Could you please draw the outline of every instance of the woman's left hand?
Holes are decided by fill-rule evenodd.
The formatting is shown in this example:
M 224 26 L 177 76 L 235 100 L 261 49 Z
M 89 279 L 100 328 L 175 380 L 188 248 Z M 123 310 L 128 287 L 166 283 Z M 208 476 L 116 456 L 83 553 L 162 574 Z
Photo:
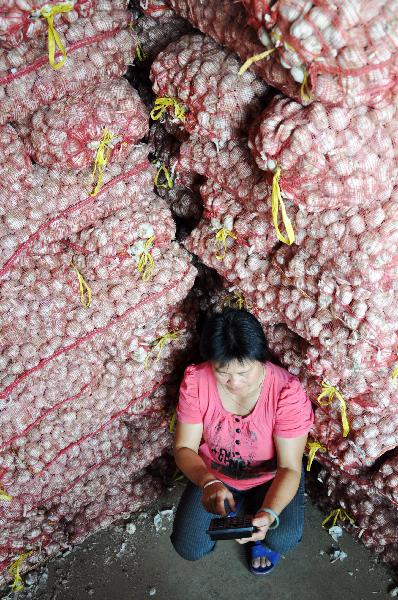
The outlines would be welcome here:
M 274 519 L 270 514 L 263 512 L 257 512 L 253 518 L 251 523 L 258 529 L 252 533 L 252 537 L 248 538 L 244 538 L 236 539 L 237 543 L 244 544 L 248 542 L 259 541 L 264 540 L 264 539 L 269 528 L 273 523 Z

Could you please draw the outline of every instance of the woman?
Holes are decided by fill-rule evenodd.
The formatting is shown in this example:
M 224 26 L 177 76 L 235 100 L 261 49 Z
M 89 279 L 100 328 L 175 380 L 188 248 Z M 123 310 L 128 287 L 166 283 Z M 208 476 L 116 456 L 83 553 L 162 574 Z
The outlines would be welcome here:
M 210 539 L 206 531 L 212 518 L 235 510 L 237 502 L 242 506 L 239 513 L 255 515 L 252 521 L 257 528 L 250 539 L 237 539 L 239 543 L 251 542 L 250 571 L 258 576 L 268 574 L 275 566 L 281 553 L 286 553 L 301 541 L 304 517 L 304 489 L 302 459 L 308 433 L 313 423 L 313 414 L 310 402 L 297 378 L 281 367 L 273 364 L 262 327 L 255 317 L 245 310 L 227 309 L 207 319 L 202 334 L 200 348 L 204 363 L 190 366 L 186 369 L 180 390 L 174 448 L 176 464 L 189 480 L 176 512 L 171 540 L 177 552 L 185 559 L 196 560 L 214 550 L 216 543 Z M 261 542 L 267 537 L 267 546 Z

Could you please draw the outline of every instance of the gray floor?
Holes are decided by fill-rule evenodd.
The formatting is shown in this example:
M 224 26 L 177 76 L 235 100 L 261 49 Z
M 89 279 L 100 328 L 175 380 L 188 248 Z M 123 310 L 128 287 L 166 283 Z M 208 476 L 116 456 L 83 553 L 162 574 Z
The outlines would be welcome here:
M 329 552 L 335 543 L 326 531 L 321 528 L 322 513 L 307 500 L 305 537 L 301 545 L 284 559 L 268 578 L 253 577 L 247 570 L 243 547 L 232 541 L 220 542 L 215 552 L 198 563 L 186 562 L 175 553 L 169 541 L 171 524 L 165 516 L 162 529 L 156 532 L 153 520 L 158 510 L 176 505 L 183 487 L 179 484 L 173 489 L 168 491 L 159 502 L 139 516 L 135 515 L 132 521 L 136 526 L 136 531 L 130 535 L 123 526 L 115 526 L 91 536 L 85 543 L 71 551 L 68 556 L 50 561 L 38 576 L 30 576 L 31 585 L 18 595 L 18 600 L 36 599 L 41 600 L 142 600 L 152 597 L 159 600 L 247 600 L 253 598 L 264 600 L 369 600 L 391 598 L 389 591 L 397 584 L 393 572 L 375 561 L 374 557 L 362 546 L 353 541 L 346 532 L 340 540 L 340 546 L 348 555 L 345 560 L 331 563 Z

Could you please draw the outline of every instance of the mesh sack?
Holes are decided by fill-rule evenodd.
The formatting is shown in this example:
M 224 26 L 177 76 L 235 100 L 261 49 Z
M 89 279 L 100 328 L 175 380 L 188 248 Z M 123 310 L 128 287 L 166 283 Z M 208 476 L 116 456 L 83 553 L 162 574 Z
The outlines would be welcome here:
M 254 30 L 247 25 L 247 15 L 241 3 L 228 0 L 204 0 L 199 3 L 195 0 L 170 0 L 170 4 L 177 14 L 189 21 L 192 25 L 211 37 L 218 43 L 227 47 L 234 52 L 244 61 L 263 52 L 264 48 L 258 39 Z M 273 52 L 265 59 L 253 63 L 250 68 L 254 73 L 268 84 L 278 89 L 288 96 L 300 100 L 300 87 L 274 56 Z
M 280 167 L 280 187 L 284 197 L 289 198 L 309 211 L 317 211 L 342 206 L 354 205 L 362 207 L 389 200 L 397 174 L 398 132 L 395 115 L 397 108 L 396 95 L 391 95 L 376 110 L 364 107 L 352 108 L 326 108 L 319 102 L 306 107 L 286 98 L 276 96 L 262 114 L 258 122 L 252 127 L 249 144 L 259 167 L 271 173 Z
M 22 2 L 15 0 L 4 0 L 0 12 L 0 47 L 8 49 L 16 47 L 24 41 L 34 38 L 45 38 L 47 33 L 48 27 L 46 20 L 40 16 L 40 11 L 44 6 L 56 7 L 63 3 L 54 1 L 50 3 L 45 0 L 29 0 Z M 57 32 L 64 31 L 72 23 L 82 17 L 88 17 L 92 15 L 95 4 L 105 4 L 100 2 L 96 3 L 95 0 L 75 0 L 67 4 L 68 12 L 61 12 L 54 14 L 53 21 L 54 26 Z
M 67 59 L 63 67 L 56 71 L 49 65 L 45 46 L 30 42 L 21 44 L 13 50 L 0 50 L 0 123 L 19 121 L 41 108 L 65 97 L 83 92 L 87 87 L 91 87 L 107 80 L 121 77 L 133 59 L 135 53 L 136 41 L 133 31 L 126 29 L 130 21 L 131 14 L 124 10 L 110 10 L 97 13 L 89 18 L 83 18 L 72 24 L 65 33 L 63 42 L 67 52 Z
M 372 476 L 372 482 L 373 484 L 380 494 L 388 498 L 394 505 L 398 507 L 398 454 L 396 448 L 391 455 L 384 461 L 376 472 Z
M 127 148 L 124 160 L 108 163 L 103 171 L 103 184 L 97 194 L 93 196 L 93 179 L 88 169 L 80 172 L 72 171 L 64 171 L 60 179 L 59 171 L 46 169 L 35 165 L 25 179 L 18 194 L 9 195 L 0 189 L 2 205 L 0 240 L 2 262 L 0 273 L 3 280 L 7 279 L 25 254 L 48 252 L 48 243 L 68 237 L 74 232 L 79 231 L 106 217 L 116 211 L 137 202 L 142 195 L 150 194 L 153 187 L 154 169 L 147 160 L 148 148 L 144 144 Z
M 398 563 L 397 547 L 398 541 L 398 511 L 392 504 L 378 494 L 369 479 L 349 476 L 337 469 L 330 470 L 322 469 L 318 475 L 318 484 L 310 489 L 310 494 L 321 508 L 328 512 L 339 508 L 343 509 L 354 522 L 349 521 L 347 517 L 343 520 L 339 519 L 338 524 L 347 529 L 352 536 L 378 555 L 380 560 L 394 564 Z M 333 518 L 326 524 L 326 528 L 332 525 Z
M 237 74 L 239 64 L 232 52 L 221 47 L 210 38 L 201 34 L 190 34 L 182 37 L 175 43 L 167 47 L 157 58 L 152 65 L 150 75 L 155 93 L 160 97 L 176 98 L 187 112 L 180 123 L 190 133 L 196 133 L 224 145 L 228 140 L 238 135 L 239 131 L 247 129 L 252 118 L 260 109 L 259 99 L 267 93 L 267 86 L 253 74 L 248 72 L 241 76 Z
M 116 160 L 121 149 L 128 144 L 134 144 L 143 138 L 148 132 L 148 113 L 138 94 L 125 79 L 117 79 L 85 90 L 81 96 L 70 98 L 67 102 L 63 100 L 52 104 L 49 108 L 39 109 L 17 129 L 29 148 L 31 156 L 35 162 L 41 166 L 60 169 L 82 169 L 91 166 L 105 131 L 110 133 L 112 138 L 107 146 L 112 149 L 110 160 Z
M 32 164 L 29 156 L 21 140 L 13 127 L 9 125 L 0 126 L 0 194 L 3 196 L 7 195 L 18 194 L 24 186 L 24 181 L 31 172 L 32 168 Z
M 186 20 L 174 14 L 172 16 L 164 15 L 155 18 L 149 15 L 145 15 L 138 19 L 135 29 L 142 51 L 142 61 L 146 63 L 152 63 L 158 54 L 162 51 L 171 43 L 177 40 L 184 35 L 192 32 L 192 27 Z
M 316 0 L 309 2 L 302 0 L 281 0 L 271 3 L 267 0 L 243 0 L 251 17 L 250 22 L 259 26 L 259 37 L 267 47 L 271 41 L 276 47 L 281 63 L 295 81 L 305 85 L 306 94 L 324 103 L 350 106 L 371 105 L 381 100 L 396 83 L 398 58 L 398 37 L 396 27 L 397 2 L 384 0 L 373 2 L 363 0 L 347 3 L 341 0 L 337 2 Z M 311 92 L 308 88 L 307 78 L 311 85 Z

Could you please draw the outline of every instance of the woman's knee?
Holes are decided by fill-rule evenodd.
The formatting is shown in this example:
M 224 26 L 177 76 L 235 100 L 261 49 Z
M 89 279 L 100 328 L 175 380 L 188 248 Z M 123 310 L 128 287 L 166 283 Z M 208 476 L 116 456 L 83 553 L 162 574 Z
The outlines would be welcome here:
M 294 549 L 301 543 L 302 539 L 302 533 L 296 534 L 288 537 L 276 539 L 271 544 L 273 549 L 281 554 L 286 554 L 290 552 Z
M 197 561 L 199 560 L 214 550 L 215 545 L 204 548 L 200 548 L 192 546 L 180 541 L 172 534 L 170 537 L 171 542 L 176 552 L 184 559 L 190 561 Z

